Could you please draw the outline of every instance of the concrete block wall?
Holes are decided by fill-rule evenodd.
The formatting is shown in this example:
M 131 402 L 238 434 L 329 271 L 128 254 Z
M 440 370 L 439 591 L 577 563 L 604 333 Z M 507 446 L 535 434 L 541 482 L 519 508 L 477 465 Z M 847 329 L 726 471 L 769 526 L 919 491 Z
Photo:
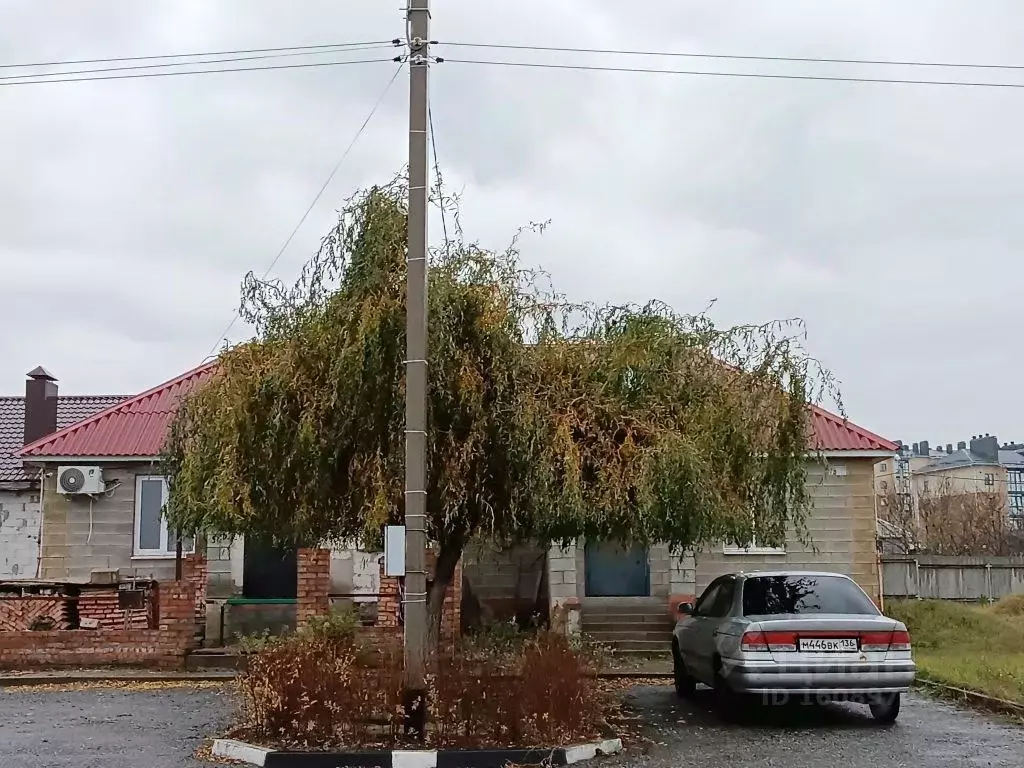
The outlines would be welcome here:
M 716 576 L 735 571 L 780 568 L 836 571 L 853 577 L 876 602 L 880 599 L 879 570 L 875 540 L 875 519 L 873 489 L 873 458 L 854 458 L 846 460 L 833 459 L 827 467 L 815 462 L 808 467 L 808 486 L 814 506 L 806 522 L 812 546 L 804 546 L 791 531 L 783 554 L 726 554 L 723 546 L 709 546 L 696 553 L 696 591 L 698 595 Z
M 0 491 L 0 580 L 23 580 L 36 578 L 39 551 L 40 513 L 38 492 L 32 491 Z
M 241 593 L 243 584 L 235 582 L 233 575 L 233 556 L 236 545 L 231 537 L 213 535 L 208 537 L 206 547 L 206 554 L 208 573 L 207 590 L 208 598 L 217 599 L 227 598 Z M 239 549 L 238 556 L 242 554 Z
M 583 547 L 573 543 L 564 548 L 557 544 L 551 545 L 548 552 L 548 576 L 549 604 L 551 608 L 568 603 L 578 603 L 582 592 L 582 581 L 579 577 L 582 571 Z
M 463 558 L 465 579 L 474 598 L 479 602 L 483 618 L 489 621 L 507 621 L 524 611 L 528 613 L 537 608 L 537 597 L 542 588 L 545 566 L 545 547 L 522 545 L 506 547 L 486 544 L 478 544 L 467 548 Z
M 122 578 L 143 578 L 161 581 L 173 580 L 175 573 L 174 557 L 150 558 L 134 558 L 135 483 L 137 474 L 149 474 L 154 471 L 149 465 L 104 466 L 104 478 L 109 492 L 97 499 L 57 494 L 55 470 L 44 478 L 42 537 L 41 577 L 48 580 L 88 582 L 94 569 L 118 569 Z
M 349 595 L 357 594 L 362 596 L 350 598 L 355 602 L 371 602 L 376 600 L 376 594 L 380 591 L 379 572 L 379 565 L 382 555 L 361 550 L 353 544 L 342 543 L 331 547 L 330 570 L 330 593 Z

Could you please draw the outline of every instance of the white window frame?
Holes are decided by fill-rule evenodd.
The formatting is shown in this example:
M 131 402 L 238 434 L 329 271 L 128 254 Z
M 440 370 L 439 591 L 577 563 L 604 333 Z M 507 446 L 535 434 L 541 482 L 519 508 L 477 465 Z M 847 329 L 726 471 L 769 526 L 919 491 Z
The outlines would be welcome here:
M 159 480 L 162 484 L 162 495 L 163 505 L 167 505 L 168 487 L 166 477 L 158 475 L 136 475 L 135 484 L 133 534 L 133 558 L 144 559 L 170 559 L 176 557 L 176 547 L 175 542 L 171 541 L 166 519 L 161 510 L 161 526 L 160 533 L 162 549 L 142 549 L 140 545 L 141 527 L 141 518 L 142 484 L 147 481 Z M 183 547 L 183 554 L 188 554 L 194 552 L 194 539 L 192 547 Z
M 778 547 L 765 546 L 758 544 L 757 537 L 753 536 L 749 546 L 739 546 L 731 544 L 725 544 L 722 552 L 726 555 L 736 556 L 743 555 L 787 555 L 786 546 Z
M 755 537 L 752 541 L 750 546 L 746 547 L 741 547 L 729 544 L 726 544 L 723 549 L 723 553 L 730 556 L 749 555 L 775 555 L 784 556 L 788 553 L 785 547 L 772 547 L 759 545 Z

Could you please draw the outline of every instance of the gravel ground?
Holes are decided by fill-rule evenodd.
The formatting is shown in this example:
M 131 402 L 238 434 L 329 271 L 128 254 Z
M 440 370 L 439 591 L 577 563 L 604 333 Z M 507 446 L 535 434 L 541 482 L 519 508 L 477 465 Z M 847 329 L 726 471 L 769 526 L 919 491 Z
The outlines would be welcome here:
M 837 705 L 816 709 L 753 710 L 742 725 L 727 725 L 712 712 L 708 693 L 699 694 L 695 702 L 679 702 L 669 687 L 638 687 L 627 695 L 630 710 L 641 718 L 643 734 L 654 743 L 619 757 L 592 764 L 601 768 L 677 768 L 682 765 L 697 765 L 703 768 L 744 768 L 748 766 L 782 766 L 789 768 L 938 768 L 1024 765 L 1024 728 L 917 695 L 906 698 L 899 722 L 893 726 L 877 726 L 862 707 Z M 197 746 L 227 724 L 233 707 L 226 691 L 219 687 L 160 687 L 155 682 L 150 688 L 122 689 L 89 688 L 84 690 L 0 689 L 0 767 L 10 768 L 210 768 L 190 757 Z
M 644 719 L 643 734 L 654 742 L 644 755 L 634 749 L 604 766 L 676 768 L 681 765 L 697 765 L 703 768 L 744 768 L 756 766 L 782 766 L 789 768 L 939 768 L 1024 765 L 1024 728 L 1001 720 L 960 709 L 916 693 L 904 698 L 901 716 L 894 726 L 879 726 L 870 717 L 867 708 L 854 705 L 834 705 L 818 708 L 753 709 L 738 726 L 726 724 L 711 711 L 710 691 L 702 691 L 694 702 L 680 702 L 669 687 L 642 687 L 628 694 L 629 709 Z
M 128 690 L 96 688 L 68 691 L 37 689 L 0 689 L 0 767 L 11 768 L 192 768 L 211 765 L 193 760 L 191 754 L 203 740 L 226 725 L 232 710 L 231 700 L 222 688 L 157 688 Z

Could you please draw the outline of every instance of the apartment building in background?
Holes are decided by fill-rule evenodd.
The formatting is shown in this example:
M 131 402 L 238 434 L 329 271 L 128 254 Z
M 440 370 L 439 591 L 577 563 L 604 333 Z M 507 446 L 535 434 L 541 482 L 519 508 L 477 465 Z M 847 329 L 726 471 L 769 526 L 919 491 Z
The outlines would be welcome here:
M 1015 525 L 1024 528 L 1024 443 L 1000 443 L 995 435 L 986 434 L 974 436 L 969 440 L 932 447 L 929 441 L 921 441 L 908 446 L 899 441 L 899 451 L 895 459 L 878 462 L 875 466 L 875 492 L 881 507 L 894 504 L 908 511 L 915 510 L 922 496 L 933 494 L 995 493 L 1003 499 L 1008 516 Z

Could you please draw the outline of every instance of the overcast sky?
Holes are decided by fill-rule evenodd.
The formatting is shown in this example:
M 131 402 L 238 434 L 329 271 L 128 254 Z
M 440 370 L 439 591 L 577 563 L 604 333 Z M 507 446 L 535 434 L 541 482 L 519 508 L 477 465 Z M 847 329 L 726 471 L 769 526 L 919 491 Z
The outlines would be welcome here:
M 1024 90 L 892 85 L 542 70 L 445 63 L 432 68 L 432 94 L 438 152 L 448 183 L 463 191 L 467 234 L 497 249 L 527 220 L 552 219 L 547 235 L 524 242 L 524 260 L 547 269 L 571 298 L 621 302 L 659 298 L 684 311 L 697 311 L 716 298 L 715 319 L 730 325 L 799 315 L 808 322 L 810 350 L 839 375 L 850 419 L 893 439 L 954 442 L 982 431 L 1024 441 L 1024 414 L 1015 395 L 1024 367 L 1018 348 L 1024 266 L 1020 222 L 1024 205 Z M 394 64 L 0 88 L 0 303 L 7 326 L 0 334 L 0 393 L 21 393 L 25 371 L 41 363 L 58 375 L 64 393 L 129 393 L 146 389 L 203 361 L 237 307 L 239 282 L 247 269 L 265 270 L 392 76 Z M 433 35 L 437 40 L 736 54 L 1023 64 L 1024 7 L 1019 0 L 716 0 L 520 0 L 434 0 Z M 400 3 L 377 0 L 153 0 L 145 3 L 0 0 L 0 64 L 381 40 L 404 34 Z M 387 179 L 404 164 L 407 78 L 402 75 L 274 273 L 289 282 L 332 222 L 340 200 L 359 187 Z M 1024 73 L 455 49 L 441 45 L 440 56 L 678 69 L 1024 82 Z M 394 55 L 387 50 L 318 57 L 323 60 Z

